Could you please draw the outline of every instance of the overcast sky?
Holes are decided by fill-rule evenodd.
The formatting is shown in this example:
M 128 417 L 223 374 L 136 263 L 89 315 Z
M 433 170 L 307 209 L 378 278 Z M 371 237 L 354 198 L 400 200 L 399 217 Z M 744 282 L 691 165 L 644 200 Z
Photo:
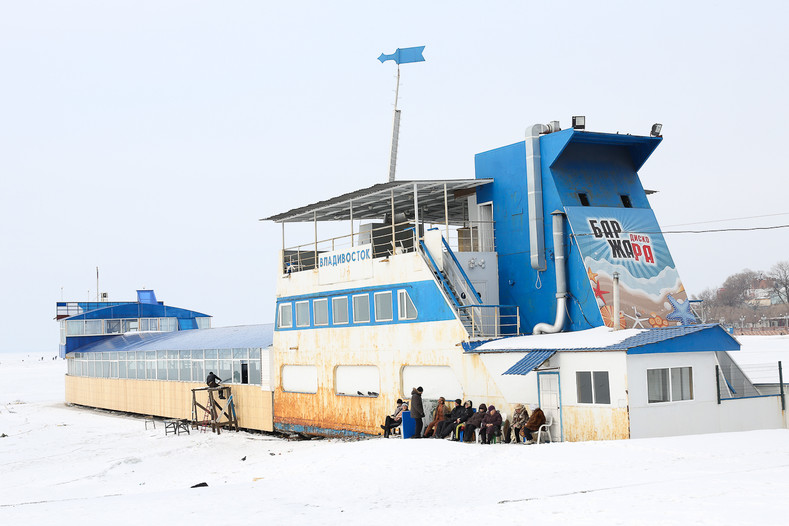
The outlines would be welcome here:
M 257 219 L 386 180 L 396 71 L 394 64 L 375 59 L 400 47 L 424 45 L 426 62 L 402 66 L 401 100 L 402 124 L 397 178 L 473 178 L 475 153 L 523 140 L 526 126 L 556 120 L 569 128 L 571 115 L 586 115 L 588 130 L 648 135 L 652 123 L 663 122 L 664 141 L 640 172 L 644 187 L 660 191 L 649 199 L 664 230 L 742 228 L 789 224 L 785 152 L 789 139 L 787 3 L 783 2 L 415 2 L 59 1 L 0 1 L 0 273 L 3 295 L 0 310 L 0 351 L 52 351 L 58 347 L 55 301 L 95 299 L 97 265 L 109 300 L 133 300 L 137 288 L 153 288 L 164 303 L 212 314 L 215 326 L 272 322 L 274 314 L 275 255 L 281 244 L 280 227 Z M 665 237 L 689 294 L 696 294 L 744 268 L 764 270 L 789 257 L 789 228 L 759 232 L 670 234 Z

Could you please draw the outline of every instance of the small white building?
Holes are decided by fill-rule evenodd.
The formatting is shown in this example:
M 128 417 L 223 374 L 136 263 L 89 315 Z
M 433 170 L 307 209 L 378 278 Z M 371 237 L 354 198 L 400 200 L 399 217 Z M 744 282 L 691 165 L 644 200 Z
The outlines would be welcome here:
M 776 395 L 761 396 L 731 359 L 728 352 L 739 352 L 739 343 L 719 325 L 695 325 L 658 329 L 633 329 L 617 331 L 604 327 L 571 333 L 509 338 L 489 342 L 469 351 L 484 355 L 486 363 L 501 371 L 499 386 L 508 400 L 522 400 L 533 407 L 540 406 L 553 421 L 552 432 L 554 439 L 573 441 L 603 439 L 638 438 L 784 427 L 780 397 Z

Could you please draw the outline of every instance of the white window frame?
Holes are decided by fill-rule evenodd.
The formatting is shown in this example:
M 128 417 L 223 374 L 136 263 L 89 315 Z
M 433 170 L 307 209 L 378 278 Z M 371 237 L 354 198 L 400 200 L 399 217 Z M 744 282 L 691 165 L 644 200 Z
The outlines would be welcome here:
M 693 366 L 676 366 L 674 367 L 664 367 L 648 369 L 646 371 L 646 384 L 647 404 L 653 404 L 692 402 L 695 398 L 695 391 L 693 373 Z M 649 398 L 649 371 L 665 370 L 668 371 L 668 400 L 650 401 Z M 689 384 L 690 392 L 690 397 L 686 398 L 674 399 L 673 394 L 673 379 L 672 370 L 688 369 L 690 372 L 690 380 Z
M 310 300 L 304 300 L 302 301 L 295 301 L 295 319 L 296 317 L 295 323 L 296 327 L 310 327 Z M 306 323 L 299 323 L 299 306 L 304 305 L 305 303 L 307 306 L 307 316 Z
M 589 405 L 611 405 L 611 376 L 609 371 L 580 370 L 582 371 L 576 371 L 576 401 L 578 404 Z M 578 373 L 589 373 L 592 401 L 590 402 L 581 401 L 578 395 Z M 595 388 L 595 373 L 606 373 L 608 381 L 608 394 L 609 402 L 602 402 L 598 401 L 598 394 Z
M 348 296 L 336 296 L 331 298 L 332 300 L 332 325 L 346 325 L 350 323 L 349 309 L 349 305 Z M 336 320 L 335 313 L 343 310 L 342 308 L 338 309 L 336 302 L 338 300 L 344 300 L 344 307 L 345 317 L 346 321 L 339 322 Z
M 328 298 L 320 298 L 313 300 L 313 310 L 314 326 L 329 326 L 329 321 Z M 318 304 L 322 304 L 324 309 L 325 315 L 325 323 L 319 323 L 317 314 L 318 312 Z
M 359 294 L 357 295 L 353 295 L 351 300 L 352 308 L 352 315 L 353 323 L 370 323 L 370 307 L 369 294 Z M 356 307 L 355 298 L 365 297 L 367 300 L 366 319 L 363 320 L 357 319 L 357 311 Z
M 410 295 L 406 289 L 400 289 L 397 291 L 398 295 L 398 320 L 412 320 L 417 319 L 418 315 L 418 310 Z M 412 318 L 407 316 L 407 306 L 409 302 L 414 309 L 415 314 Z M 403 302 L 403 298 L 407 298 L 407 302 Z
M 386 322 L 394 320 L 393 297 L 392 291 L 382 291 L 380 292 L 376 292 L 372 295 L 374 296 L 373 301 L 375 321 L 378 322 Z M 379 317 L 377 298 L 380 296 L 384 296 L 388 294 L 389 302 L 389 306 L 390 316 L 387 318 Z
M 286 303 L 279 303 L 278 324 L 278 328 L 293 328 L 294 317 L 293 310 L 291 301 Z M 290 323 L 286 325 L 283 322 L 283 311 L 286 306 L 289 311 L 290 315 Z

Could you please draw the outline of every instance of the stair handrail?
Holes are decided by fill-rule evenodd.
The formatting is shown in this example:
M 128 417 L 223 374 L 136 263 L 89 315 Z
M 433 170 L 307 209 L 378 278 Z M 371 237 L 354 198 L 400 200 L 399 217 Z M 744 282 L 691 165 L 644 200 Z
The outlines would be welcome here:
M 419 240 L 419 244 L 422 250 L 422 253 L 426 255 L 430 262 L 435 272 L 438 276 L 441 282 L 443 287 L 454 304 L 456 309 L 460 309 L 461 306 L 443 275 L 426 246 L 423 240 Z
M 442 236 L 442 241 L 443 245 L 453 261 L 454 261 L 456 267 L 460 272 L 461 275 L 472 295 L 474 299 L 473 304 L 483 304 L 479 295 L 456 257 L 445 238 Z

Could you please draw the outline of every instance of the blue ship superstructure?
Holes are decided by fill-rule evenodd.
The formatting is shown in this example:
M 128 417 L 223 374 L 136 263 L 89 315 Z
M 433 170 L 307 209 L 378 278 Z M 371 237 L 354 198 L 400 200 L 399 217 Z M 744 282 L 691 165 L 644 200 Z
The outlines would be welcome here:
M 592 132 L 574 129 L 558 130 L 557 123 L 530 127 L 525 141 L 476 155 L 476 177 L 494 180 L 477 190 L 476 204 L 490 203 L 494 221 L 500 280 L 500 302 L 520 306 L 521 325 L 542 332 L 572 331 L 603 325 L 622 328 L 645 328 L 694 323 L 685 292 L 664 239 L 638 175 L 638 171 L 663 139 L 658 136 L 640 136 Z M 614 315 L 613 295 L 617 286 L 620 297 L 618 316 Z
M 60 341 L 59 352 L 61 357 L 65 358 L 67 354 L 80 350 L 84 346 L 109 338 L 132 332 L 157 333 L 210 327 L 211 316 L 199 312 L 181 308 L 168 306 L 157 300 L 153 290 L 137 290 L 137 301 L 113 302 L 57 302 L 55 319 L 60 322 Z

